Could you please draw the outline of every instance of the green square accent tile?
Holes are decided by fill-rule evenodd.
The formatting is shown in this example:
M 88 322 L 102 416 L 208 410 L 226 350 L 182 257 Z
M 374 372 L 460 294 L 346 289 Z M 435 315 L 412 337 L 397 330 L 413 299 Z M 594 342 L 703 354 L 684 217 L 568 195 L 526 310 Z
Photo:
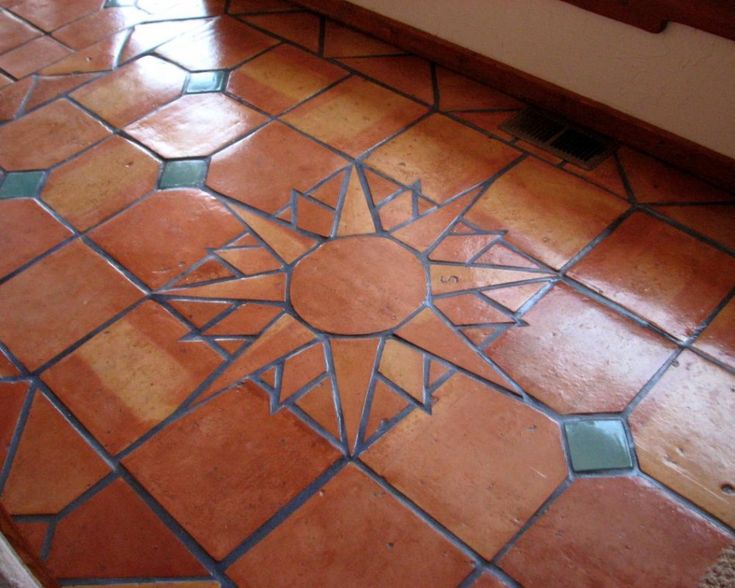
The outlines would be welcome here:
M 43 181 L 44 173 L 39 171 L 34 172 L 11 172 L 6 175 L 0 187 L 0 198 L 33 197 L 37 195 Z
M 206 71 L 193 73 L 190 76 L 186 86 L 186 93 L 192 93 L 219 92 L 224 90 L 226 82 L 226 71 Z
M 166 163 L 160 181 L 160 188 L 193 187 L 197 187 L 201 185 L 207 173 L 207 162 L 203 160 L 182 160 L 180 161 L 171 161 Z
M 579 472 L 625 468 L 631 468 L 633 464 L 624 427 L 622 421 L 607 419 L 603 420 L 588 420 L 565 423 L 565 431 L 570 450 L 573 470 Z

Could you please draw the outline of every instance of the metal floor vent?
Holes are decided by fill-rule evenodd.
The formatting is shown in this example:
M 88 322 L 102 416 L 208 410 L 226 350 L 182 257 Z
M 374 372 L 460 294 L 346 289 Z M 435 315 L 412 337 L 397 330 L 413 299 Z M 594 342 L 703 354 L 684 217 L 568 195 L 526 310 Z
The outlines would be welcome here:
M 614 144 L 608 139 L 591 131 L 573 126 L 564 120 L 532 108 L 527 108 L 511 119 L 500 125 L 501 129 L 513 135 L 523 139 L 561 158 L 581 167 L 589 170 L 593 169 L 609 156 L 614 148 Z

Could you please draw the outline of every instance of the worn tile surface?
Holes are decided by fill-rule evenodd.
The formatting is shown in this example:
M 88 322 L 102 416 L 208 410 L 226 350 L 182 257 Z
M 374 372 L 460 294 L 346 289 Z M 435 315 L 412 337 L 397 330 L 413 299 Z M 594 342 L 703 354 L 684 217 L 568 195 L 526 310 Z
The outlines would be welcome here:
M 735 369 L 733 195 L 625 146 L 593 170 L 583 170 L 508 134 L 499 126 L 526 106 L 505 93 L 283 0 L 0 0 L 0 500 L 33 553 L 64 586 L 223 588 L 230 586 L 540 586 L 696 586 L 735 541 L 734 403 Z

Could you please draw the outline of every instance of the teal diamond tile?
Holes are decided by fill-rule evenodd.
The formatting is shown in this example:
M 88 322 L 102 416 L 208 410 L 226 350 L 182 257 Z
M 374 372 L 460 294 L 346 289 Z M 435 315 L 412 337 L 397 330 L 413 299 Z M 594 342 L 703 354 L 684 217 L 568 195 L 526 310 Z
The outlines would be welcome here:
M 220 92 L 224 90 L 226 82 L 226 71 L 206 71 L 204 72 L 191 73 L 186 86 L 186 93 L 192 93 Z
M 207 161 L 198 160 L 189 160 L 171 161 L 166 163 L 159 184 L 161 188 L 192 187 L 197 187 L 201 185 L 207 173 Z
M 629 468 L 633 465 L 625 431 L 622 421 L 613 419 L 587 420 L 571 422 L 564 425 L 571 456 L 573 470 L 579 472 L 625 468 Z
M 11 172 L 6 175 L 0 187 L 0 198 L 29 197 L 33 197 L 37 195 L 43 181 L 44 173 L 39 171 L 34 172 Z

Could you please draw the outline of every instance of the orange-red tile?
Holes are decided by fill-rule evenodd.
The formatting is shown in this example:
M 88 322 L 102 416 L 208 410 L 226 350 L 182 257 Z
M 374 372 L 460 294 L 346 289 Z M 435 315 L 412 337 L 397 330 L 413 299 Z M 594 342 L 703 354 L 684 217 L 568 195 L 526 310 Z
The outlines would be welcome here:
M 305 100 L 348 74 L 341 68 L 292 46 L 282 45 L 248 62 L 232 73 L 229 79 L 228 91 L 244 99 L 259 108 L 273 114 L 277 114 Z
M 326 22 L 325 30 L 324 51 L 325 57 L 344 58 L 396 54 L 402 51 L 393 46 L 349 28 L 330 20 Z
M 58 61 L 70 54 L 71 50 L 60 43 L 49 37 L 38 37 L 19 47 L 0 56 L 0 67 L 15 77 L 20 78 L 37 71 L 50 64 Z
M 571 173 L 585 178 L 589 181 L 625 198 L 628 197 L 627 190 L 618 165 L 616 157 L 614 155 L 604 160 L 592 170 L 586 170 L 570 163 L 565 164 L 563 168 Z
M 146 13 L 131 6 L 118 8 L 110 8 L 97 12 L 58 29 L 53 33 L 53 37 L 70 47 L 77 50 L 82 49 L 118 31 L 132 26 L 145 19 Z
M 507 588 L 507 584 L 494 575 L 487 572 L 477 578 L 477 580 L 472 584 L 472 588 Z
M 527 159 L 495 181 L 465 217 L 485 230 L 507 230 L 506 240 L 555 268 L 559 269 L 628 208 L 626 203 L 604 191 L 571 175 L 537 160 Z
M 731 526 L 735 526 L 735 457 L 731 449 L 735 443 L 735 431 L 732 426 L 731 416 L 735 410 L 735 375 L 686 350 L 665 373 L 631 415 L 630 422 L 641 468 L 647 473 Z
M 705 205 L 697 206 L 689 205 L 687 206 L 668 206 L 654 207 L 657 211 L 695 231 L 735 251 L 735 205 Z
M 72 21 L 99 10 L 102 4 L 101 0 L 66 0 L 62 3 L 45 0 L 20 0 L 12 4 L 12 11 L 19 15 L 45 31 L 52 31 Z
M 528 587 L 593 586 L 603 588 L 669 586 L 695 586 L 723 548 L 734 539 L 639 478 L 578 478 L 500 561 L 500 566 L 522 585 Z
M 3 11 L 0 15 L 0 54 L 7 52 L 43 34 L 43 33 L 15 16 L 9 12 Z
M 29 387 L 28 382 L 0 382 L 0 469 L 4 465 L 8 450 L 18 424 L 21 411 L 24 405 Z
M 380 373 L 409 394 L 419 403 L 423 403 L 424 377 L 424 363 L 423 354 L 411 347 L 394 339 L 390 339 L 384 344 L 379 366 Z
M 28 77 L 24 79 L 10 84 L 0 89 L 0 121 L 6 121 L 14 118 L 22 106 L 27 95 L 33 86 L 33 77 Z
M 703 332 L 695 343 L 696 347 L 725 363 L 735 366 L 735 301 L 731 300 L 718 314 L 710 324 Z
M 735 283 L 735 259 L 660 221 L 643 214 L 635 214 L 627 220 L 570 271 L 570 275 L 611 299 L 654 323 L 678 338 L 687 338 L 722 300 Z
M 18 531 L 30 550 L 35 556 L 40 558 L 41 552 L 48 532 L 49 524 L 43 521 L 22 521 L 14 520 L 13 522 Z
M 6 318 L 0 323 L 0 339 L 31 369 L 37 368 L 61 352 L 74 342 L 136 301 L 143 294 L 130 281 L 84 244 L 76 240 L 41 260 L 0 286 L 0 315 Z
M 184 71 L 171 64 L 151 56 L 146 56 L 76 91 L 73 95 L 75 99 L 111 124 L 120 127 L 137 119 L 178 96 L 181 92 L 186 76 Z
M 134 28 L 127 41 L 119 57 L 120 63 L 124 63 L 163 44 L 177 36 L 199 27 L 203 25 L 205 21 L 196 19 L 190 20 L 178 20 L 159 22 L 150 22 L 138 25 Z
M 106 137 L 109 133 L 103 125 L 66 100 L 58 100 L 0 128 L 0 165 L 8 170 L 39 169 L 46 168 L 61 161 Z
M 280 400 L 283 401 L 325 372 L 325 358 L 323 345 L 315 344 L 303 350 L 286 360 L 284 364 L 281 382 L 280 396 Z
M 338 452 L 286 410 L 270 415 L 267 398 L 260 389 L 249 382 L 210 401 L 164 430 L 125 460 L 125 466 L 202 546 L 216 559 L 222 559 L 236 546 L 296 496 L 335 460 Z
M 486 85 L 477 82 L 464 76 L 441 67 L 437 67 L 437 80 L 440 98 L 439 107 L 445 111 L 482 110 L 503 110 L 518 109 L 524 106 L 521 102 Z
M 271 46 L 277 44 L 276 40 L 229 16 L 220 17 L 178 37 L 157 49 L 157 53 L 175 62 L 192 71 L 231 68 Z
M 56 408 L 40 393 L 36 392 L 8 478 L 1 496 L 3 505 L 11 514 L 55 514 L 110 472 L 109 466 L 102 460 Z
M 290 201 L 292 189 L 306 191 L 319 181 L 347 164 L 347 161 L 278 122 L 274 122 L 215 155 L 210 165 L 207 183 L 212 188 L 266 212 L 273 214 Z
M 366 57 L 342 59 L 343 63 L 367 76 L 375 79 L 399 91 L 414 97 L 428 104 L 434 104 L 434 91 L 431 68 L 431 64 L 426 60 L 413 56 L 388 56 L 386 57 Z
M 153 196 L 138 203 L 121 214 L 95 229 L 90 235 L 99 245 L 151 287 L 157 288 L 168 282 L 206 254 L 208 248 L 220 247 L 244 230 L 241 224 L 215 197 L 196 189 L 181 189 L 157 192 Z
M 111 454 L 116 454 L 171 414 L 221 362 L 221 358 L 202 341 L 180 341 L 190 330 L 154 302 L 146 302 L 92 338 L 44 373 L 43 379 L 82 423 Z
M 74 578 L 179 577 L 207 575 L 204 568 L 135 492 L 123 480 L 117 479 L 66 516 L 56 526 L 50 553 L 46 563 L 53 574 L 59 578 Z
M 0 200 L 0 277 L 5 276 L 65 239 L 71 236 L 71 232 L 48 213 L 33 199 L 21 199 Z
M 622 146 L 618 152 L 618 156 L 627 176 L 635 197 L 640 202 L 718 202 L 734 200 L 734 196 L 662 162 L 644 154 Z
M 266 121 L 265 116 L 219 93 L 187 94 L 125 128 L 127 133 L 164 157 L 173 158 L 207 156 Z
M 52 76 L 42 76 L 37 78 L 36 82 L 24 107 L 25 111 L 27 112 L 42 104 L 46 103 L 92 79 L 93 73 L 72 75 Z
M 153 189 L 158 179 L 159 167 L 158 162 L 142 149 L 118 136 L 113 136 L 85 153 L 53 170 L 50 174 L 42 193 L 42 199 L 79 230 L 85 230 L 109 217 Z
M 246 21 L 296 43 L 313 51 L 318 51 L 319 47 L 320 24 L 318 15 L 306 12 L 290 12 L 279 14 L 271 14 L 243 17 Z
M 41 70 L 42 75 L 59 75 L 80 73 L 103 72 L 114 69 L 118 61 L 118 57 L 130 34 L 126 29 L 108 36 L 97 42 L 85 48 L 75 52 Z
M 328 587 L 357 586 L 457 586 L 472 569 L 472 561 L 354 465 L 348 465 L 281 525 L 228 569 L 228 575 L 240 585 L 286 586 L 303 585 Z
M 553 289 L 522 318 L 529 326 L 507 330 L 486 352 L 494 360 L 530 394 L 560 413 L 609 412 L 621 412 L 638 392 L 659 369 L 675 347 L 667 341 L 564 285 L 558 285 Z
M 500 126 L 516 115 L 519 111 L 478 111 L 454 112 L 453 114 L 458 117 L 463 121 L 471 124 L 498 137 L 509 141 L 515 138 L 514 136 L 501 129 Z
M 435 393 L 431 416 L 416 409 L 384 436 L 362 456 L 363 461 L 419 506 L 489 560 L 511 538 L 568 475 L 562 450 L 558 425 L 541 413 L 462 375 L 455 375 Z
M 488 179 L 519 156 L 519 152 L 449 119 L 441 115 L 434 115 L 419 123 L 375 151 L 367 158 L 366 163 L 405 184 L 411 184 L 419 180 L 422 194 L 436 202 L 443 202 L 483 181 Z
M 234 336 L 239 335 L 257 335 L 283 311 L 280 307 L 271 305 L 251 303 L 246 303 L 235 310 L 206 330 L 206 334 L 224 336 L 230 335 Z
M 369 148 L 393 134 L 423 114 L 426 109 L 412 101 L 374 84 L 358 78 L 350 78 L 284 116 L 284 120 L 322 141 L 353 156 L 359 155 Z

